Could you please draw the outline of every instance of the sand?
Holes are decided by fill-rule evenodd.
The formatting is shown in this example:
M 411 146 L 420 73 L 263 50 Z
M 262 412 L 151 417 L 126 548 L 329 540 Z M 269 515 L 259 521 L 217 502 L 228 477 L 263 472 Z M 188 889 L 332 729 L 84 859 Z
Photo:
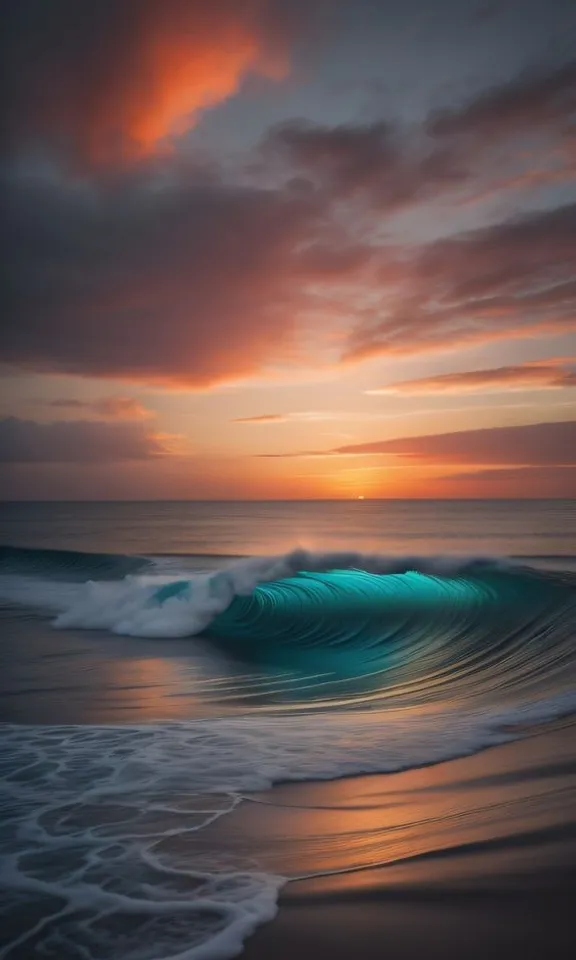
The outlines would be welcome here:
M 314 878 L 290 881 L 283 889 L 277 919 L 259 929 L 245 945 L 244 960 L 288 960 L 324 957 L 340 960 L 402 960 L 500 957 L 571 958 L 576 940 L 576 728 L 571 723 L 559 723 L 545 730 L 531 731 L 526 740 L 484 751 L 475 756 L 403 773 L 353 778 L 334 782 L 283 786 L 244 805 L 229 819 L 227 840 L 243 848 L 248 842 L 269 867 L 292 877 L 325 874 Z

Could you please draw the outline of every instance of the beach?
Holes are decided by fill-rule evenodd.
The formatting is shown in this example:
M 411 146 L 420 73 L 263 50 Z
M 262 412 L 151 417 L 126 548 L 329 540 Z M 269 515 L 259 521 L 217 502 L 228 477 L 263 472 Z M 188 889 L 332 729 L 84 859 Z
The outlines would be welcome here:
M 568 722 L 530 731 L 524 740 L 452 762 L 396 774 L 353 778 L 334 782 L 276 787 L 265 800 L 271 807 L 247 803 L 227 823 L 259 850 L 268 850 L 272 867 L 288 862 L 291 875 L 325 873 L 317 878 L 290 881 L 281 891 L 278 916 L 246 943 L 245 960 L 308 958 L 325 955 L 341 960 L 357 957 L 367 960 L 504 956 L 564 958 L 570 956 L 574 941 L 574 906 L 576 890 L 576 759 L 574 723 Z

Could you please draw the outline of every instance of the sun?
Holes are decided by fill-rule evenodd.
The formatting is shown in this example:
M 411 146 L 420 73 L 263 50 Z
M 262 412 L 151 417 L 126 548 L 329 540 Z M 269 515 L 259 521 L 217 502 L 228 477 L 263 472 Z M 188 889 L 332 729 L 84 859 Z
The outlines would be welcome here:
M 359 500 L 363 500 L 365 499 L 364 495 L 358 495 L 357 498 Z

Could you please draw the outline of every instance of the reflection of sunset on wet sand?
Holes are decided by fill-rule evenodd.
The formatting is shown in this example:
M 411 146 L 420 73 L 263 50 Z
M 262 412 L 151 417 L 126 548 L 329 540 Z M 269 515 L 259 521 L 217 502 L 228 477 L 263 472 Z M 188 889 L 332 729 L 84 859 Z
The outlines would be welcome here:
M 552 952 L 566 942 L 569 914 L 555 890 L 573 861 L 575 847 L 565 798 L 576 791 L 571 728 L 559 725 L 556 732 L 531 736 L 517 748 L 500 747 L 468 759 L 385 777 L 354 778 L 333 783 L 286 786 L 243 806 L 228 822 L 226 842 L 242 852 L 244 836 L 255 838 L 269 869 L 297 879 L 284 888 L 280 918 L 275 926 L 262 929 L 245 951 L 247 960 L 262 960 L 273 947 L 281 960 L 316 944 L 338 959 L 350 957 L 359 936 L 366 960 L 377 960 L 387 939 L 400 960 L 421 956 L 419 951 L 436 949 L 452 959 L 465 952 L 478 958 L 490 943 L 519 943 L 527 950 L 549 943 Z M 557 915 L 558 929 L 547 930 L 547 918 Z M 525 877 L 521 894 L 516 890 L 518 876 Z M 469 942 L 471 928 L 476 939 Z

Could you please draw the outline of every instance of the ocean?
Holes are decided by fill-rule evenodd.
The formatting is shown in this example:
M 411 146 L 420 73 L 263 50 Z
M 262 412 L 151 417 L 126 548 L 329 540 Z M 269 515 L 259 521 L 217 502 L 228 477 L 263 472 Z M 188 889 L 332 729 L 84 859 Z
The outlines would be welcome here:
M 576 501 L 361 501 L 245 502 L 4 503 L 0 505 L 0 677 L 1 869 L 0 957 L 9 960 L 222 960 L 237 955 L 254 930 L 277 914 L 279 894 L 295 883 L 360 873 L 407 860 L 394 822 L 379 813 L 378 835 L 319 827 L 303 841 L 292 820 L 294 805 L 324 822 L 335 810 L 313 793 L 319 781 L 350 783 L 364 775 L 407 776 L 424 769 L 455 770 L 460 760 L 503 748 L 513 793 L 498 801 L 498 835 L 514 844 L 528 821 L 512 804 L 529 804 L 531 830 L 555 830 L 554 838 L 573 838 L 575 783 L 565 777 L 574 768 L 572 715 L 576 709 Z M 563 728 L 561 778 L 549 771 L 542 794 L 542 767 L 528 777 L 520 759 L 530 738 L 556 724 Z M 417 856 L 450 847 L 456 789 L 447 813 L 430 804 L 416 822 L 427 838 Z M 488 822 L 487 808 L 472 806 L 466 815 L 471 835 Z M 300 784 L 302 804 L 275 800 L 290 783 Z M 261 819 L 246 820 L 246 809 L 262 811 Z M 493 843 L 494 826 L 481 836 Z

